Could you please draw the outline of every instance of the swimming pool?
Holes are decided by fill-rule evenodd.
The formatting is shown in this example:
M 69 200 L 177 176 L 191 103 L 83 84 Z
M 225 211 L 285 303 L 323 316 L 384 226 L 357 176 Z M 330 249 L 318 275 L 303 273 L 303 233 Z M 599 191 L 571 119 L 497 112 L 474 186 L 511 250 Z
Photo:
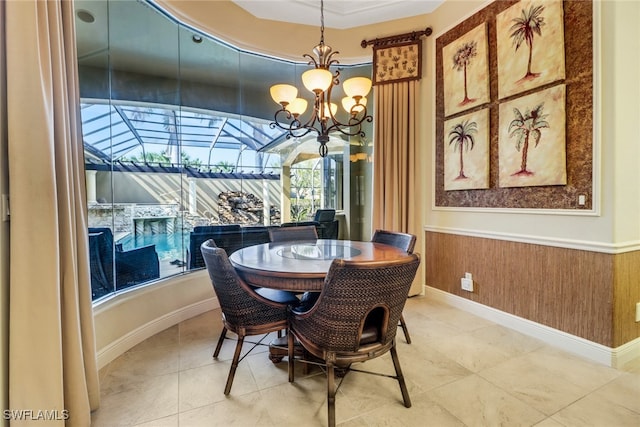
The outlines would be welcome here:
M 186 252 L 189 242 L 189 233 L 156 234 L 150 234 L 133 236 L 131 233 L 116 242 L 122 244 L 124 250 L 130 250 L 139 247 L 150 245 L 154 245 L 160 261 L 167 260 L 179 260 L 186 261 Z

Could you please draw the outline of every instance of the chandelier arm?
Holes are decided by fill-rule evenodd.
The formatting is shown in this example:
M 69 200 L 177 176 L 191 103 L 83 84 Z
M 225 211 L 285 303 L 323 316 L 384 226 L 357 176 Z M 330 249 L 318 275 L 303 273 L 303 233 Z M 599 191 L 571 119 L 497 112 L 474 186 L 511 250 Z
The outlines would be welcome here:
M 291 112 L 282 107 L 281 109 L 276 112 L 274 116 L 274 121 L 269 126 L 273 129 L 278 128 L 287 132 L 286 137 L 289 138 L 293 137 L 298 138 L 306 135 L 312 132 L 316 132 L 319 136 L 322 132 L 316 128 L 315 125 L 318 119 L 315 109 L 314 110 L 311 117 L 304 125 L 299 119 L 294 117 Z M 283 120 L 287 123 L 282 124 Z M 280 121 L 278 119 L 280 115 Z
M 316 123 L 321 121 L 320 120 L 318 113 L 318 98 L 316 95 L 313 108 L 311 112 L 311 116 L 307 122 L 303 125 L 300 127 L 309 128 L 313 130 L 320 135 L 320 131 L 316 128 Z
M 281 108 L 281 109 L 275 112 L 274 118 L 274 122 L 270 124 L 272 127 L 276 126 L 279 128 L 286 130 L 293 130 L 305 128 L 315 128 L 315 123 L 318 119 L 317 112 L 315 108 L 313 109 L 311 118 L 304 124 L 289 111 L 285 108 Z M 287 126 L 283 126 L 281 122 L 287 122 Z M 278 120 L 278 116 L 283 116 L 284 114 L 284 118 L 280 117 L 280 121 Z
M 327 132 L 337 131 L 347 136 L 352 136 L 359 135 L 364 136 L 364 132 L 362 130 L 362 124 L 366 121 L 371 123 L 373 119 L 372 116 L 365 116 L 358 120 L 357 122 L 353 123 L 351 121 L 347 124 L 343 124 L 338 122 L 333 124 L 327 128 Z M 350 129 L 354 127 L 358 128 L 353 131 L 346 129 Z
M 339 61 L 336 59 L 332 59 L 333 56 L 340 53 L 338 52 L 340 51 L 334 51 L 336 52 L 331 52 L 327 57 L 325 61 L 326 63 L 325 65 L 328 70 L 330 66 L 335 64 L 339 64 Z
M 309 54 L 303 54 L 303 57 L 309 59 L 308 65 L 312 65 L 316 68 L 321 68 L 316 59 Z

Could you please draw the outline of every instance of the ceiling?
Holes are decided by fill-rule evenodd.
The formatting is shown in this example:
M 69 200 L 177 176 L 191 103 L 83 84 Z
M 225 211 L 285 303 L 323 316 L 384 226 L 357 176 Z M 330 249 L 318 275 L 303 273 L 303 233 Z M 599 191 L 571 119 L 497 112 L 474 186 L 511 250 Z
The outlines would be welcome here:
M 382 1 L 368 0 L 325 0 L 324 4 L 325 26 L 330 28 L 345 29 L 430 13 L 438 7 L 445 0 L 386 0 Z M 243 8 L 258 18 L 301 24 L 314 25 L 320 25 L 320 0 L 233 0 L 234 3 Z

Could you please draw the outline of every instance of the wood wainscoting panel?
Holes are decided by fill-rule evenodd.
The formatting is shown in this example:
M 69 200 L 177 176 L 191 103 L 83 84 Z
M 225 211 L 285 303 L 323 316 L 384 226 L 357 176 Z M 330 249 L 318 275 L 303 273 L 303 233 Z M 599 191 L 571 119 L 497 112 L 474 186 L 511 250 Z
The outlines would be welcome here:
M 613 347 L 617 347 L 635 339 L 640 337 L 640 322 L 635 322 L 636 310 L 636 304 L 640 302 L 640 251 L 635 251 L 616 255 L 614 267 L 615 274 L 614 281 L 615 285 L 614 292 L 614 311 L 613 328 L 614 334 Z
M 614 255 L 580 250 L 493 239 L 434 232 L 426 232 L 424 261 L 426 269 L 426 285 L 460 296 L 497 309 L 609 347 L 613 347 L 614 273 Z M 473 274 L 474 288 L 473 293 L 462 290 L 460 280 L 466 272 Z

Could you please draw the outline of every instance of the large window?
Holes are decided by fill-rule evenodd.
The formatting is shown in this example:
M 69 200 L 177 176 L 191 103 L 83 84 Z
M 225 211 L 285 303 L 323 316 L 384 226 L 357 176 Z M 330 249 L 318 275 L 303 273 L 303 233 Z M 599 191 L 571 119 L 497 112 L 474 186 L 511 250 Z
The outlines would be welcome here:
M 295 83 L 307 65 L 279 60 L 240 50 L 177 22 L 150 2 L 133 0 L 99 1 L 76 0 L 76 24 L 89 214 L 92 285 L 95 300 L 129 288 L 203 267 L 198 245 L 204 233 L 216 233 L 217 241 L 229 251 L 247 244 L 258 243 L 268 235 L 267 228 L 288 221 L 309 220 L 318 208 L 346 209 L 350 199 L 344 195 L 345 172 L 348 179 L 349 159 L 358 144 L 339 139 L 332 140 L 329 158 L 318 158 L 316 140 L 287 140 L 280 129 L 270 126 L 276 106 L 270 98 L 268 87 L 277 82 Z M 370 65 L 342 68 L 340 76 L 370 75 Z

